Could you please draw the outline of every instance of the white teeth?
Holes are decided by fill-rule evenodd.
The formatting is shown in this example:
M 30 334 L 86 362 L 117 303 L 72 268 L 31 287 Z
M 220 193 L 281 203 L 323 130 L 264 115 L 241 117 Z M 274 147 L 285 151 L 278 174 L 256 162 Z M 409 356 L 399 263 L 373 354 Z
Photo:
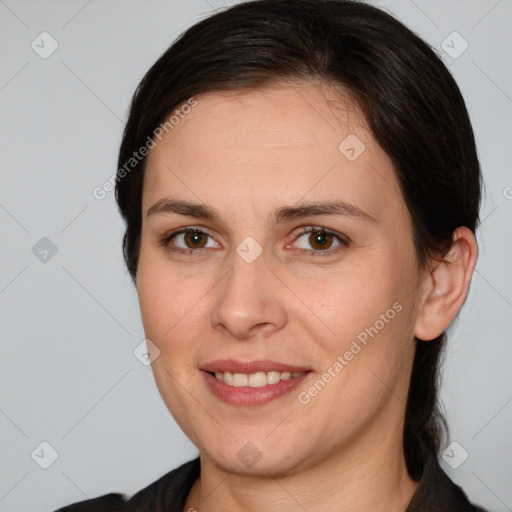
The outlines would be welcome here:
M 223 372 L 215 372 L 216 379 L 228 385 L 235 387 L 262 387 L 268 384 L 275 384 L 282 380 L 288 380 L 292 378 L 296 378 L 301 376 L 306 372 L 281 372 L 275 371 L 263 372 L 264 371 L 250 374 Z
M 235 387 L 241 387 L 248 386 L 248 374 L 234 373 L 233 376 L 231 385 Z
M 256 373 L 250 374 L 248 379 L 248 383 L 250 387 L 261 387 L 266 385 L 267 384 L 267 380 L 266 373 L 264 372 L 258 372 Z
M 274 384 L 280 381 L 280 372 L 272 371 L 271 372 L 267 372 L 266 377 L 267 375 L 267 383 L 270 384 Z

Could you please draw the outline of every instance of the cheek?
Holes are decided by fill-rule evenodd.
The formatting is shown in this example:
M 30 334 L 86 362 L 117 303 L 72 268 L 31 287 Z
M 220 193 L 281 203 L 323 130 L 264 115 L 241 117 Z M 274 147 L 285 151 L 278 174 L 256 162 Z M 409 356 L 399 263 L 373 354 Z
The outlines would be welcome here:
M 382 265 L 370 270 L 363 268 L 360 272 L 355 269 L 342 273 L 334 274 L 320 286 L 310 289 L 309 298 L 312 309 L 330 330 L 333 338 L 346 341 L 354 339 L 368 328 L 379 322 L 378 327 L 382 329 L 380 317 L 389 310 L 386 320 L 390 317 L 394 318 L 396 312 L 393 308 L 393 304 L 399 300 L 399 292 L 389 280 L 371 276 L 378 276 L 382 270 Z
M 197 340 L 201 338 L 201 333 L 194 331 L 200 327 L 199 316 L 204 316 L 200 299 L 204 294 L 199 293 L 197 283 L 184 286 L 183 279 L 166 271 L 159 265 L 151 265 L 148 259 L 141 258 L 137 279 L 137 290 L 145 335 L 158 349 L 158 355 L 152 363 L 152 369 L 156 384 L 164 401 L 177 421 L 184 409 L 188 408 L 187 396 L 183 394 L 184 383 L 190 381 L 191 371 L 194 370 L 195 358 L 190 355 L 197 350 L 197 343 L 190 343 L 191 338 Z
M 322 358 L 326 369 L 334 364 L 340 355 L 343 359 L 343 377 L 337 380 L 345 389 L 350 389 L 350 395 L 354 395 L 359 386 L 365 387 L 364 394 L 373 392 L 372 385 L 378 384 L 379 378 L 393 385 L 397 380 L 410 356 L 413 349 L 412 334 L 414 326 L 414 320 L 407 294 L 408 286 L 414 275 L 409 276 L 403 263 L 401 273 L 396 267 L 401 264 L 389 260 L 381 260 L 370 268 L 366 264 L 358 268 L 354 265 L 349 273 L 335 275 L 330 281 L 324 283 L 322 291 L 318 289 L 310 296 L 323 323 L 329 327 L 329 332 L 323 336 L 316 336 L 315 341 L 323 353 Z M 393 279 L 389 276 L 400 276 Z M 371 369 L 377 376 L 373 375 Z
M 176 334 L 183 326 L 189 315 L 194 316 L 194 305 L 197 305 L 200 297 L 197 283 L 193 284 L 181 278 L 176 271 L 170 272 L 158 261 L 153 257 L 141 251 L 141 254 L 137 276 L 137 291 L 144 329 L 147 338 L 151 339 L 162 351 L 167 351 L 177 338 Z
M 179 268 L 170 268 L 169 263 L 164 251 L 159 248 L 155 248 L 143 237 L 137 272 L 137 291 L 144 325 L 159 332 L 165 329 L 170 329 L 186 312 L 186 307 L 196 293 L 197 283 L 191 285 Z

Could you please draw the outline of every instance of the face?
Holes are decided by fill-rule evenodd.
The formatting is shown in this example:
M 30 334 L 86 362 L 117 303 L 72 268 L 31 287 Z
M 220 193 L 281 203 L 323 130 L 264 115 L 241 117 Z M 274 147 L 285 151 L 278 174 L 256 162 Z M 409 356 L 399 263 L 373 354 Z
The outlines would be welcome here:
M 241 94 L 209 94 L 197 97 L 197 105 L 148 154 L 143 192 L 143 217 L 137 286 L 146 337 L 155 345 L 153 369 L 158 389 L 172 415 L 203 456 L 228 471 L 249 474 L 292 474 L 335 456 L 369 453 L 379 444 L 401 446 L 401 429 L 414 350 L 413 335 L 417 312 L 414 305 L 421 278 L 413 245 L 411 220 L 399 188 L 390 159 L 376 143 L 353 103 L 322 83 L 282 84 Z

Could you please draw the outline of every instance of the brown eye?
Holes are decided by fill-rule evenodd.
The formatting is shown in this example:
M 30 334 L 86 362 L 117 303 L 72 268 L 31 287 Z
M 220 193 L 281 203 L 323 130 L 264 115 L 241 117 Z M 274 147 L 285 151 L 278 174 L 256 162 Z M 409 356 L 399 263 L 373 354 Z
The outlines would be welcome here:
M 201 230 L 191 228 L 193 229 L 183 229 L 167 235 L 161 241 L 162 245 L 168 250 L 177 252 L 184 251 L 190 253 L 195 250 L 199 253 L 201 249 L 218 249 L 220 246 L 211 235 Z
M 316 231 L 309 234 L 308 240 L 311 246 L 315 250 L 324 250 L 328 249 L 332 246 L 334 239 L 333 235 L 324 231 Z
M 307 227 L 299 234 L 294 243 L 295 247 L 308 252 L 314 255 L 325 253 L 325 255 L 333 254 L 335 252 L 349 246 L 349 241 L 345 236 L 320 227 Z
M 188 231 L 184 233 L 184 241 L 187 247 L 192 249 L 195 248 L 202 248 L 206 246 L 208 235 L 204 233 L 197 231 Z

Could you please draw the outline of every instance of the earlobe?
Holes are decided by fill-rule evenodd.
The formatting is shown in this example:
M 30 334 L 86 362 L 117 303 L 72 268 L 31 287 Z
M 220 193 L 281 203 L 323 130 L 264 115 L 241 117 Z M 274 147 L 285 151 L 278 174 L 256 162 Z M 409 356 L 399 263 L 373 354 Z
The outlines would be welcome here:
M 478 249 L 475 237 L 471 230 L 465 227 L 459 227 L 453 232 L 452 245 L 447 254 L 435 261 L 428 275 L 424 276 L 426 280 L 424 288 L 426 292 L 421 302 L 415 328 L 414 335 L 417 339 L 428 341 L 436 338 L 448 327 L 462 306 L 467 296 L 472 275 L 477 261 Z

